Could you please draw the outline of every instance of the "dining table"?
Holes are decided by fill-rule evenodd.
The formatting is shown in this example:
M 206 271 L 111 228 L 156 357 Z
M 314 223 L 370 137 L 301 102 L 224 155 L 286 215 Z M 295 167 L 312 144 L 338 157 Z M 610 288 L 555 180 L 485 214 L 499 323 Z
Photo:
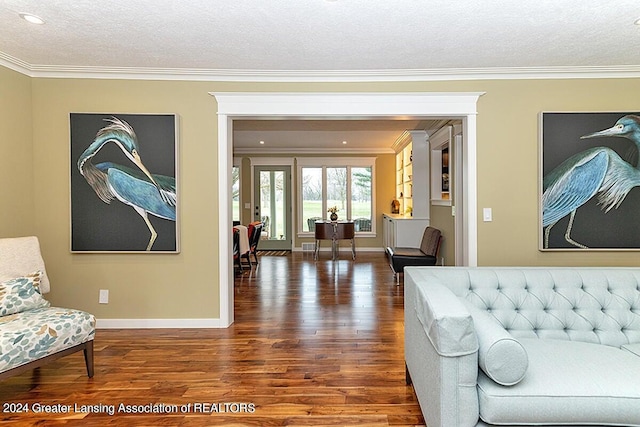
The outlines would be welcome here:
M 323 240 L 331 240 L 331 244 L 332 260 L 337 260 L 339 253 L 339 240 L 351 240 L 351 247 L 352 259 L 356 259 L 355 238 L 355 226 L 354 221 L 329 221 L 323 220 L 321 221 L 315 221 L 315 246 L 314 259 L 317 260 L 320 247 L 320 242 Z

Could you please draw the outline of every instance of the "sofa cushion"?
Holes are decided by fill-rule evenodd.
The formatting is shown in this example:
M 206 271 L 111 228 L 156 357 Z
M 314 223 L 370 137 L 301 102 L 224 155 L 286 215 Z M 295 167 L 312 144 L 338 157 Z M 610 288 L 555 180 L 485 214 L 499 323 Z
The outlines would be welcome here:
M 480 307 L 486 308 L 516 338 L 560 339 L 604 344 L 618 348 L 625 344 L 640 343 L 640 269 L 636 268 L 505 268 L 479 268 L 454 270 L 455 276 L 447 269 L 434 273 L 456 293 Z
M 42 276 L 42 272 L 38 271 L 28 275 L 11 279 L 6 281 L 0 282 L 0 317 L 38 308 L 49 306 L 49 302 L 42 297 L 39 290 L 40 283 Z
M 95 316 L 82 311 L 53 307 L 45 307 L 0 317 L 0 373 L 13 368 L 94 339 L 95 329 Z
M 524 378 L 528 365 L 527 353 L 521 343 L 509 334 L 495 318 L 485 311 L 479 309 L 468 302 L 465 302 L 473 319 L 474 326 L 478 339 L 479 348 L 478 355 L 480 367 L 488 377 L 499 384 L 507 386 L 516 384 Z
M 604 345 L 558 340 L 534 339 L 522 338 L 521 342 L 529 357 L 528 373 L 522 381 L 511 387 L 500 386 L 480 372 L 478 380 L 478 391 L 480 407 L 480 418 L 489 424 L 528 425 L 601 425 L 640 426 L 640 364 L 637 356 L 627 351 Z
M 637 344 L 632 344 L 624 345 L 621 347 L 622 349 L 630 352 L 636 355 L 636 356 L 640 356 L 640 343 L 635 343 Z

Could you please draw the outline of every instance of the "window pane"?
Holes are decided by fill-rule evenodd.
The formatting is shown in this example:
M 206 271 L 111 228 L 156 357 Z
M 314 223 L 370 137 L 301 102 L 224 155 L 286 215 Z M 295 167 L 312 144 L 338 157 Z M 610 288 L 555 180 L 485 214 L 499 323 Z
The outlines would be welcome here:
M 302 169 L 302 209 L 303 231 L 315 232 L 315 220 L 323 219 L 322 198 L 322 168 L 310 168 L 306 167 Z
M 353 167 L 351 170 L 351 205 L 352 213 L 351 217 L 355 223 L 355 230 L 360 232 L 371 231 L 372 217 L 372 167 Z
M 287 238 L 285 231 L 287 227 L 285 211 L 285 175 L 283 171 L 273 171 L 273 191 L 274 201 L 273 205 L 275 233 L 274 238 L 277 238 L 281 240 Z
M 342 219 L 347 219 L 348 215 L 346 211 L 347 205 L 347 167 L 327 167 L 327 207 L 329 208 L 335 206 L 338 208 L 338 217 Z
M 232 193 L 232 221 L 240 221 L 240 172 L 240 168 L 233 166 L 232 169 L 232 183 L 231 187 Z

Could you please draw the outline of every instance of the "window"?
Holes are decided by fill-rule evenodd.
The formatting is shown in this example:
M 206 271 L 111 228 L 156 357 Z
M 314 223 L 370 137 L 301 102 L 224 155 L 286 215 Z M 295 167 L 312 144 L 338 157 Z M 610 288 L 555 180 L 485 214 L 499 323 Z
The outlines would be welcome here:
M 355 167 L 351 169 L 351 197 L 352 217 L 355 222 L 355 227 L 356 231 L 365 232 L 371 232 L 373 219 L 372 194 L 372 167 Z
M 336 206 L 339 220 L 354 220 L 356 233 L 375 234 L 374 189 L 374 168 L 375 158 L 298 158 L 298 173 L 300 190 L 298 233 L 313 233 L 315 229 L 315 221 L 329 218 L 328 208 Z
M 323 172 L 322 168 L 312 167 L 305 167 L 301 169 L 301 175 L 302 191 L 300 192 L 302 200 L 302 215 L 303 219 L 302 232 L 311 232 L 315 231 L 314 222 L 323 218 L 323 180 L 322 178 Z

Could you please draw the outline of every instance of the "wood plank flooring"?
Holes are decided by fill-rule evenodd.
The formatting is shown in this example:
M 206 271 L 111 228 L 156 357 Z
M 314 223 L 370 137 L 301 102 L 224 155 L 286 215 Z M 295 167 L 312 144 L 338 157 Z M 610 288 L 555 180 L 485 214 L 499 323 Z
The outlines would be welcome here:
M 97 330 L 95 342 L 95 378 L 87 378 L 82 354 L 78 353 L 0 383 L 0 424 L 25 425 L 180 426 L 414 426 L 424 423 L 414 392 L 405 382 L 403 346 L 403 285 L 396 286 L 383 253 L 360 252 L 356 261 L 344 254 L 339 261 L 333 261 L 323 252 L 315 263 L 311 253 L 294 253 L 287 256 L 261 257 L 259 266 L 235 278 L 235 323 L 227 329 Z M 19 412 L 15 404 L 29 404 L 29 412 Z M 69 413 L 48 413 L 43 411 L 65 410 Z

